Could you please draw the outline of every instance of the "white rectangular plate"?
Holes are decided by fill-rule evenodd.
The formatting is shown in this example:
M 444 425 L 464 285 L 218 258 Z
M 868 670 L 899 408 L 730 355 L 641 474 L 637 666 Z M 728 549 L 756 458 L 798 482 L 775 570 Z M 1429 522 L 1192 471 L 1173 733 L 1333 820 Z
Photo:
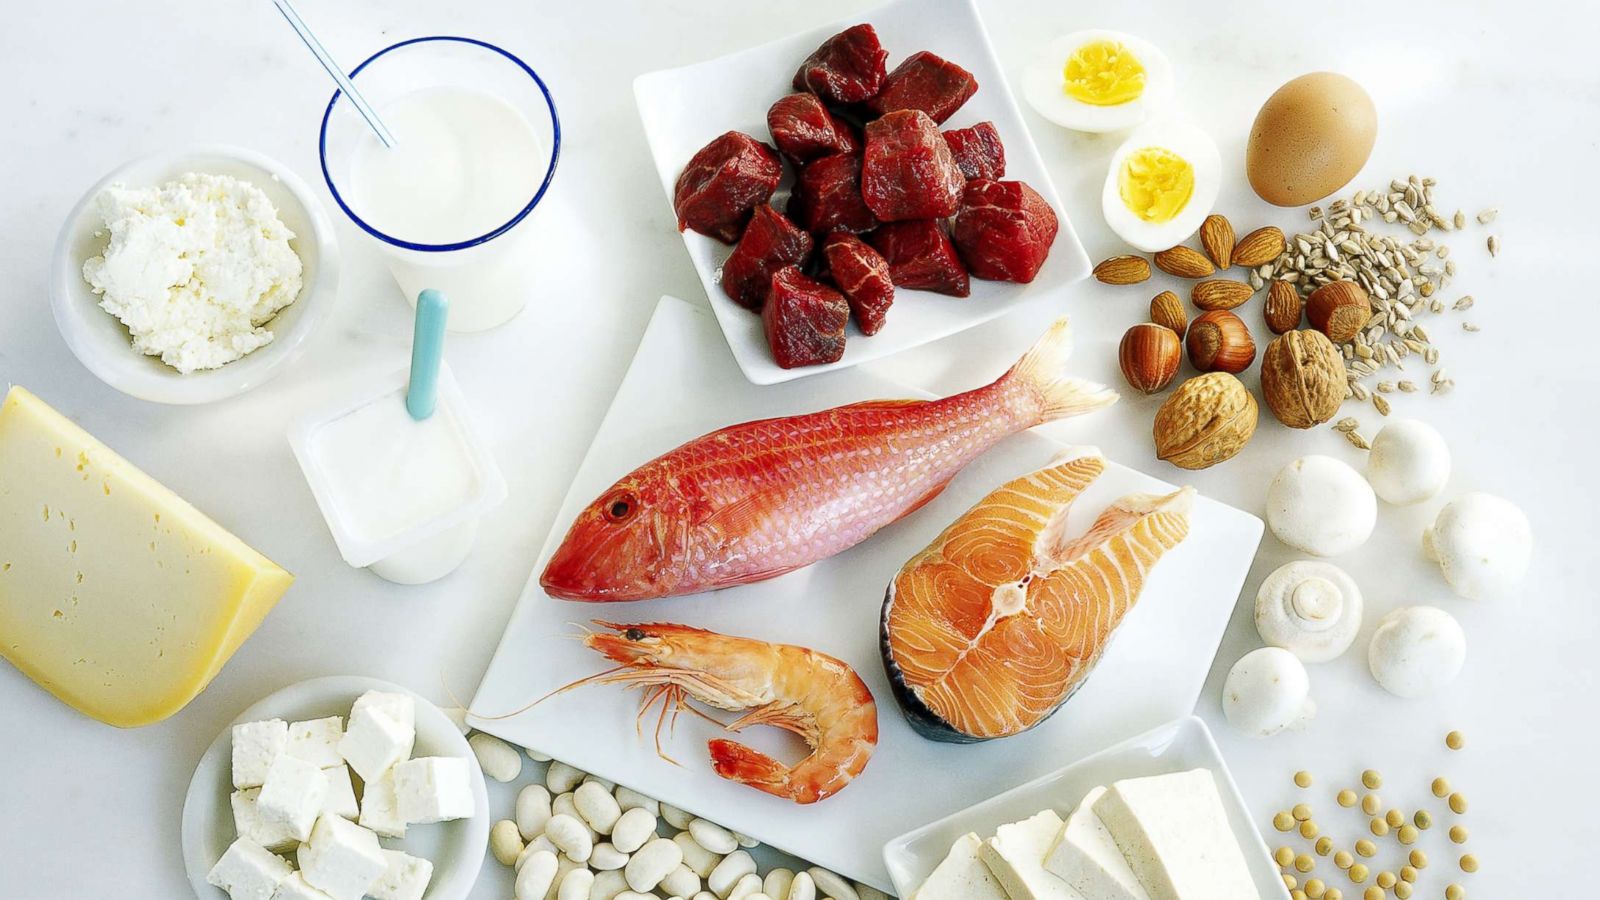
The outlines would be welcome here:
M 1058 767 L 1063 763 L 1191 711 L 1262 534 L 1257 518 L 1201 497 L 1195 505 L 1189 538 L 1162 559 L 1088 682 L 1056 716 L 1027 734 L 977 745 L 941 744 L 916 736 L 901 716 L 881 666 L 877 627 L 885 589 L 901 565 L 996 485 L 1048 463 L 1063 448 L 1035 433 L 1013 436 L 974 462 L 931 504 L 845 553 L 780 578 L 712 593 L 634 603 L 580 604 L 547 597 L 536 578 L 578 511 L 631 469 L 692 438 L 730 423 L 802 412 L 869 399 L 928 396 L 858 370 L 776 387 L 756 388 L 739 378 L 732 361 L 717 350 L 716 324 L 681 299 L 663 298 L 559 514 L 471 708 L 479 716 L 501 715 L 609 665 L 575 639 L 586 620 L 675 622 L 742 636 L 803 645 L 842 658 L 865 680 L 879 703 L 880 743 L 867 769 L 838 795 L 806 808 L 721 779 L 710 768 L 704 742 L 721 732 L 697 717 L 683 716 L 663 747 L 681 766 L 658 758 L 650 736 L 654 715 L 635 733 L 639 694 L 611 686 L 589 686 L 554 696 L 521 715 L 503 719 L 473 718 L 473 725 L 698 814 L 852 877 L 887 888 L 879 850 L 886 839 Z M 1075 505 L 1068 527 L 1081 531 L 1113 499 L 1131 492 L 1174 488 L 1113 463 Z M 770 728 L 756 728 L 739 738 L 790 760 L 802 756 L 797 742 Z
M 833 364 L 785 370 L 775 364 L 759 317 L 729 299 L 720 286 L 720 268 L 731 247 L 688 230 L 682 236 L 741 371 L 755 384 L 770 384 L 866 362 L 933 341 L 990 320 L 1031 299 L 1047 295 L 1087 276 L 1091 266 L 1028 132 L 972 0 L 896 0 L 874 10 L 774 42 L 695 65 L 645 74 L 635 81 L 635 94 L 643 125 L 669 204 L 678 175 L 694 153 L 723 132 L 735 129 L 770 142 L 765 116 L 771 104 L 791 91 L 794 72 L 822 41 L 847 27 L 864 22 L 874 25 L 888 54 L 890 69 L 918 50 L 929 50 L 973 72 L 980 89 L 940 129 L 964 128 L 987 120 L 994 123 L 1006 148 L 1006 180 L 1023 180 L 1040 193 L 1057 212 L 1061 227 L 1048 259 L 1033 283 L 1025 285 L 973 279 L 971 297 L 955 298 L 924 291 L 898 290 L 883 330 L 868 338 L 851 325 L 843 359 Z
M 1277 867 L 1249 815 L 1248 808 L 1203 721 L 1193 716 L 1171 722 L 1002 794 L 887 842 L 882 853 L 898 896 L 907 898 L 945 857 L 954 841 L 969 831 L 987 839 L 1001 825 L 1024 819 L 1046 808 L 1054 808 L 1064 819 L 1091 789 L 1122 779 L 1208 768 L 1217 776 L 1219 790 L 1232 832 L 1239 843 L 1261 898 L 1285 898 L 1287 893 Z

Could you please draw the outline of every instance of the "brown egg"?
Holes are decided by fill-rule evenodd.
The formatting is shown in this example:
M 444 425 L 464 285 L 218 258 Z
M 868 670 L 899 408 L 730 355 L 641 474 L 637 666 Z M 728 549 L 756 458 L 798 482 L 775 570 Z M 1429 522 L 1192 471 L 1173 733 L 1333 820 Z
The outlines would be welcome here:
M 1375 143 L 1377 124 L 1375 106 L 1366 91 L 1351 79 L 1335 73 L 1315 72 L 1293 79 L 1274 92 L 1263 105 L 1254 122 L 1247 147 L 1247 177 L 1260 198 L 1279 206 L 1301 206 L 1328 196 L 1349 183 L 1365 164 Z

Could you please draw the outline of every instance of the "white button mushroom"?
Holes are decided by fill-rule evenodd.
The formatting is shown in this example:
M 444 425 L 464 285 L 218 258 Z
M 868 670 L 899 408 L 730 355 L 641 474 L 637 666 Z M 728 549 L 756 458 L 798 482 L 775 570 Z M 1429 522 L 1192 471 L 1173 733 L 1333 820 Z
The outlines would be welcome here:
M 1280 647 L 1265 647 L 1244 655 L 1231 669 L 1224 684 L 1222 702 L 1224 712 L 1231 725 L 1252 736 L 1266 737 L 1307 722 L 1315 715 L 1315 704 L 1309 696 L 1309 677 L 1299 658 Z
M 1293 461 L 1278 472 L 1268 489 L 1266 517 L 1273 534 L 1286 544 L 1316 556 L 1336 556 L 1357 548 L 1370 537 L 1376 522 L 1376 500 L 1371 485 L 1349 465 L 1327 456 L 1311 455 Z
M 1340 656 L 1353 642 L 1360 627 L 1363 613 L 1363 598 L 1354 580 L 1338 566 L 1322 561 L 1303 560 L 1285 564 L 1268 576 L 1259 589 L 1255 607 L 1255 621 L 1258 632 L 1267 644 L 1286 649 L 1305 662 L 1325 662 Z
M 1439 431 L 1416 419 L 1399 419 L 1386 424 L 1374 438 L 1368 460 L 1366 475 L 1378 497 L 1391 504 L 1404 505 L 1419 503 L 1436 495 L 1444 488 L 1451 471 L 1451 453 Z
M 1380 619 L 1369 646 L 1368 663 L 1373 677 L 1389 692 L 1404 698 L 1418 697 L 1436 690 L 1451 682 L 1461 670 L 1465 657 L 1465 637 L 1460 625 L 1449 613 L 1435 607 L 1415 606 L 1393 610 Z
M 1433 526 L 1423 534 L 1424 553 L 1440 565 L 1445 580 L 1458 595 L 1472 599 L 1482 599 L 1503 596 L 1516 587 L 1529 567 L 1532 550 L 1531 526 L 1525 514 L 1511 502 L 1497 496 L 1473 492 L 1456 498 L 1441 510 Z

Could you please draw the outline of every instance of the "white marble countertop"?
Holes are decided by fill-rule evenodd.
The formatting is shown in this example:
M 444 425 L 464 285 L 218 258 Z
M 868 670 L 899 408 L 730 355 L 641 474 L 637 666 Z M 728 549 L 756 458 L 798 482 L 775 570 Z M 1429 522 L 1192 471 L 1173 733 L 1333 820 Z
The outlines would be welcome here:
M 441 702 L 473 692 L 573 472 L 660 294 L 704 300 L 650 165 L 629 88 L 635 74 L 710 57 L 870 8 L 871 0 L 820 0 L 787 6 L 730 2 L 453 3 L 304 0 L 302 10 L 337 56 L 352 62 L 398 38 L 445 32 L 485 37 L 521 53 L 549 82 L 563 117 L 565 147 L 547 207 L 541 270 L 529 310 L 497 332 L 452 338 L 448 358 L 485 421 L 512 498 L 487 521 L 476 553 L 456 576 L 426 588 L 397 588 L 342 564 L 287 449 L 285 422 L 337 379 L 390 366 L 405 353 L 411 317 L 373 248 L 341 220 L 344 272 L 341 301 L 304 359 L 282 378 L 231 402 L 193 409 L 134 401 L 101 384 L 70 356 L 51 321 L 44 280 L 59 220 L 86 185 L 128 157 L 191 141 L 248 145 L 286 162 L 326 195 L 316 168 L 315 133 L 330 86 L 263 0 L 174 0 L 156 5 L 90 0 L 18 5 L 0 32 L 0 172 L 9 198 L 0 209 L 0 382 L 22 383 L 299 576 L 297 584 L 203 695 L 166 723 L 118 732 L 71 712 L 9 667 L 0 667 L 0 792 L 7 814 L 0 847 L 0 898 L 186 897 L 178 840 L 180 799 L 201 751 L 240 708 L 287 683 L 322 674 L 356 673 L 403 682 Z M 1449 494 L 1477 488 L 1510 496 L 1528 511 L 1539 539 L 1534 571 L 1516 600 L 1478 604 L 1453 598 L 1419 555 L 1418 531 L 1441 503 L 1383 511 L 1373 541 L 1341 560 L 1365 587 L 1373 621 L 1393 605 L 1437 602 L 1460 618 L 1471 645 L 1466 671 L 1441 697 L 1407 702 L 1384 695 L 1368 677 L 1360 650 L 1311 672 L 1322 713 L 1308 731 L 1257 743 L 1229 732 L 1216 703 L 1222 675 L 1240 654 L 1258 645 L 1247 602 L 1239 605 L 1200 703 L 1260 820 L 1297 799 L 1289 774 L 1311 769 L 1326 830 L 1351 843 L 1361 822 L 1335 816 L 1330 794 L 1368 766 L 1384 771 L 1388 800 L 1415 808 L 1434 774 L 1445 773 L 1471 797 L 1472 846 L 1484 870 L 1462 877 L 1438 827 L 1423 842 L 1435 862 L 1420 897 L 1439 897 L 1452 874 L 1476 897 L 1560 897 L 1600 835 L 1595 773 L 1597 593 L 1590 570 L 1600 528 L 1593 465 L 1600 391 L 1593 347 L 1600 317 L 1587 266 L 1600 242 L 1595 171 L 1600 170 L 1600 82 L 1589 41 L 1600 27 L 1592 7 L 1468 2 L 1299 4 L 1140 2 L 1093 8 L 1044 0 L 982 0 L 986 22 L 1009 73 L 1050 35 L 1090 26 L 1139 32 L 1170 54 L 1187 114 L 1217 137 L 1228 177 L 1218 207 L 1240 227 L 1302 224 L 1301 213 L 1270 209 L 1247 190 L 1241 164 L 1248 123 L 1261 100 L 1286 78 L 1321 67 L 1347 72 L 1369 88 L 1381 113 L 1378 148 L 1356 187 L 1414 173 L 1436 177 L 1443 207 L 1500 207 L 1501 256 L 1489 259 L 1477 226 L 1452 240 L 1462 271 L 1450 293 L 1474 293 L 1480 334 L 1434 328 L 1458 390 L 1446 397 L 1398 396 L 1396 414 L 1421 416 L 1442 429 L 1457 453 Z M 880 370 L 941 392 L 988 379 L 1064 309 L 1077 319 L 1079 373 L 1116 382 L 1115 343 L 1126 326 L 1141 319 L 1151 290 L 1084 284 L 1033 308 L 880 365 Z M 1114 140 L 1066 133 L 1029 114 L 1029 125 L 1093 259 L 1121 251 L 1099 216 L 1099 184 Z M 1319 451 L 1360 464 L 1359 454 L 1326 429 L 1300 434 L 1267 421 L 1239 459 L 1188 479 L 1206 493 L 1259 514 L 1269 476 L 1292 457 Z M 1147 432 L 1157 400 L 1131 396 L 1112 411 L 1051 429 L 1170 480 L 1184 474 L 1154 460 Z M 1268 536 L 1246 591 L 1292 553 Z M 490 860 L 474 897 L 506 897 L 511 879 Z M 1450 727 L 1467 732 L 1468 750 L 1448 756 L 1440 739 Z M 497 811 L 509 811 L 511 789 L 491 784 Z M 1324 860 L 1318 874 L 1350 887 Z

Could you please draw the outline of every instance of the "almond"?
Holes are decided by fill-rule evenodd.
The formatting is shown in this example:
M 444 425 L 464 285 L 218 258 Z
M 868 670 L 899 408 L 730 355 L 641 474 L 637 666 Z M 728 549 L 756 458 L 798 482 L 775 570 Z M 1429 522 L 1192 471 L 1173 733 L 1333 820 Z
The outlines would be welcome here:
M 1143 257 L 1134 255 L 1124 255 L 1106 259 L 1094 268 L 1093 273 L 1094 277 L 1103 283 L 1115 285 L 1135 284 L 1147 280 L 1151 274 L 1150 264 Z
M 1217 310 L 1228 310 L 1238 307 L 1250 299 L 1254 292 L 1253 288 L 1247 283 L 1228 279 L 1214 279 L 1198 282 L 1191 291 L 1191 301 L 1199 308 L 1206 311 Z
M 1188 320 L 1182 301 L 1173 291 L 1163 291 L 1152 299 L 1150 307 L 1150 321 L 1167 328 L 1182 337 L 1187 330 Z
M 1204 221 L 1199 232 L 1202 245 L 1210 259 L 1218 269 L 1227 269 L 1232 264 L 1235 241 L 1235 235 L 1232 225 L 1226 217 L 1219 214 L 1211 214 Z
M 1302 303 L 1294 285 L 1285 281 L 1275 280 L 1270 283 L 1265 304 L 1265 317 L 1267 325 L 1273 333 L 1281 335 L 1298 328 L 1302 317 Z
M 1179 245 L 1157 253 L 1153 256 L 1155 265 L 1166 273 L 1182 278 L 1194 279 L 1207 277 L 1216 270 L 1211 261 L 1199 252 L 1188 247 Z
M 1265 226 L 1249 233 L 1234 245 L 1232 253 L 1232 262 L 1242 266 L 1253 267 L 1263 265 L 1274 261 L 1285 251 L 1286 243 L 1283 232 L 1275 226 Z

